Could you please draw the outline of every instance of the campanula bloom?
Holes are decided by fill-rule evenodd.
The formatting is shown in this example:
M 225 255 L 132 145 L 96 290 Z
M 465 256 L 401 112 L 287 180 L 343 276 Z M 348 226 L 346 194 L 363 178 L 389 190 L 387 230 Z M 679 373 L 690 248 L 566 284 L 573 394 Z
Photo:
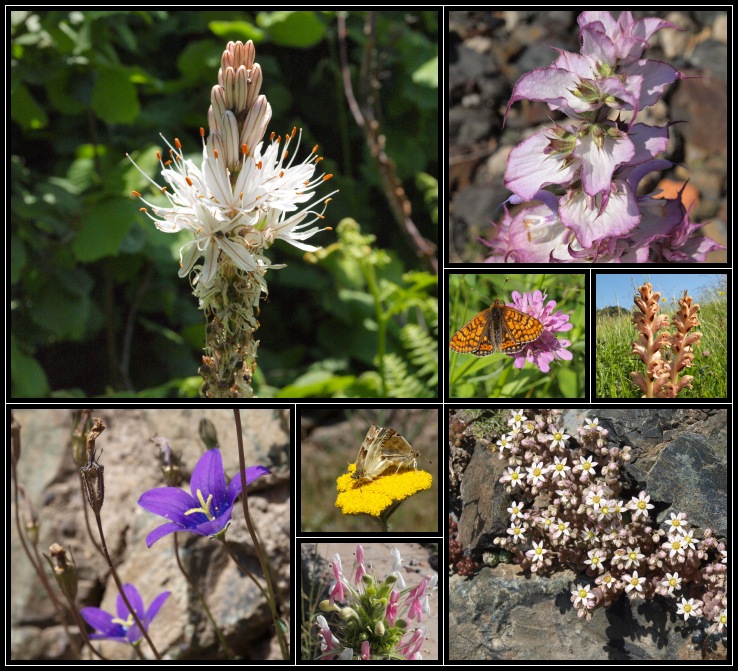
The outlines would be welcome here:
M 139 505 L 148 511 L 166 518 L 171 522 L 158 527 L 148 534 L 146 541 L 148 547 L 164 536 L 179 531 L 184 531 L 206 536 L 213 536 L 223 531 L 230 520 L 234 504 L 242 490 L 241 479 L 238 475 L 231 480 L 227 487 L 220 449 L 214 448 L 205 453 L 199 460 L 193 471 L 190 483 L 191 494 L 174 487 L 157 488 L 145 492 L 138 501 Z M 266 467 L 258 465 L 246 468 L 246 484 L 249 484 L 259 477 L 270 472 Z
M 142 633 L 125 604 L 120 594 L 118 594 L 116 605 L 117 616 L 96 607 L 82 608 L 81 613 L 86 622 L 97 631 L 88 638 L 117 640 L 124 643 L 134 643 L 142 637 Z M 128 599 L 136 614 L 148 632 L 149 626 L 161 608 L 171 592 L 167 591 L 160 594 L 152 601 L 148 609 L 145 609 L 143 600 L 137 589 L 131 583 L 126 583 L 123 588 Z

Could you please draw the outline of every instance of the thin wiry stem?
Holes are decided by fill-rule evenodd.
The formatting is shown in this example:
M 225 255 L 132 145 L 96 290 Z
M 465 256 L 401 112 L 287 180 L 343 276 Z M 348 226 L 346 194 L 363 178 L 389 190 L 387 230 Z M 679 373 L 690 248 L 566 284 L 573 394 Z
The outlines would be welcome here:
M 187 581 L 197 595 L 213 627 L 214 631 L 224 650 L 228 656 L 233 660 L 237 657 L 226 641 L 212 614 L 202 593 L 196 584 L 185 569 L 181 561 L 179 553 L 178 537 L 176 531 L 173 535 L 174 541 L 175 557 L 180 570 Z
M 146 629 L 130 603 L 110 556 L 107 547 L 102 526 L 100 513 L 95 512 L 95 516 L 101 541 L 102 548 L 118 590 L 124 603 L 140 630 L 142 634 L 150 646 L 157 660 L 161 661 L 161 657 L 153 643 Z
M 271 610 L 277 636 L 284 659 L 289 659 L 289 654 L 283 627 L 286 623 L 278 615 L 278 605 L 271 578 L 264 556 L 264 552 L 259 541 L 248 511 L 248 503 L 245 461 L 243 449 L 243 441 L 239 409 L 234 409 L 240 473 L 242 485 L 242 504 L 245 520 L 255 548 L 265 579 L 269 593 L 268 601 Z

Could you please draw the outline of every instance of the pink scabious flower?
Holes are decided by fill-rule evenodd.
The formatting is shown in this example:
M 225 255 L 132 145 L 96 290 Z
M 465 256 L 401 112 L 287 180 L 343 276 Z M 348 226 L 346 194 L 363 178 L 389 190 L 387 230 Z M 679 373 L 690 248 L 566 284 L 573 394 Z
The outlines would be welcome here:
M 651 33 L 674 25 L 658 19 L 633 20 L 631 13 L 624 11 L 616 22 L 608 12 L 583 12 L 579 17 L 581 54 L 560 51 L 557 60 L 549 67 L 536 69 L 522 76 L 515 85 L 504 117 L 515 102 L 523 99 L 546 102 L 550 109 L 564 112 L 575 123 L 557 123 L 532 135 L 510 151 L 504 179 L 505 185 L 514 195 L 508 203 L 538 202 L 511 215 L 506 207 L 491 241 L 483 243 L 494 249 L 487 262 L 547 263 L 556 262 L 705 262 L 707 252 L 721 248 L 715 241 L 694 234 L 700 226 L 691 222 L 681 199 L 653 199 L 652 194 L 638 195 L 638 183 L 649 171 L 670 169 L 675 164 L 654 158 L 667 149 L 670 126 L 656 127 L 634 122 L 639 110 L 655 104 L 671 83 L 686 77 L 667 63 L 639 58 Z
M 537 340 L 528 344 L 519 352 L 513 354 L 515 367 L 521 370 L 527 360 L 532 363 L 545 373 L 549 372 L 551 363 L 556 359 L 571 360 L 574 356 L 566 349 L 572 344 L 568 340 L 556 338 L 555 333 L 568 331 L 573 328 L 573 324 L 569 323 L 569 315 L 559 311 L 554 312 L 557 302 L 552 300 L 546 302 L 547 295 L 538 290 L 532 292 L 525 292 L 521 294 L 514 290 L 511 295 L 513 307 L 520 311 L 535 317 L 543 326 L 543 331 Z

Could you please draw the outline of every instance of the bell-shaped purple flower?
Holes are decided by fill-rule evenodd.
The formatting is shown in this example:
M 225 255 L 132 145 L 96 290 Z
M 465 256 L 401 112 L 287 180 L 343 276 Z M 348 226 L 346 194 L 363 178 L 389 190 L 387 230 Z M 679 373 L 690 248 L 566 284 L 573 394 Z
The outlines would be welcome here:
M 221 532 L 230 521 L 234 503 L 242 491 L 241 477 L 236 475 L 227 487 L 220 449 L 214 448 L 205 453 L 199 460 L 193 471 L 190 483 L 191 494 L 174 487 L 166 487 L 149 490 L 142 495 L 138 502 L 143 509 L 166 518 L 171 522 L 158 527 L 148 534 L 146 541 L 148 547 L 161 538 L 171 533 L 182 531 L 208 536 L 213 536 Z M 247 486 L 258 477 L 271 472 L 266 467 L 258 465 L 246 468 L 246 482 Z
M 120 594 L 118 594 L 116 605 L 117 614 L 115 615 L 96 607 L 90 607 L 84 608 L 80 611 L 86 622 L 97 631 L 88 637 L 94 639 L 110 639 L 125 643 L 134 643 L 142 637 L 142 633 L 125 604 Z M 146 611 L 143 600 L 137 589 L 131 583 L 126 583 L 123 587 L 125 594 L 138 617 L 148 632 L 149 626 L 170 594 L 170 591 L 163 592 L 154 599 Z

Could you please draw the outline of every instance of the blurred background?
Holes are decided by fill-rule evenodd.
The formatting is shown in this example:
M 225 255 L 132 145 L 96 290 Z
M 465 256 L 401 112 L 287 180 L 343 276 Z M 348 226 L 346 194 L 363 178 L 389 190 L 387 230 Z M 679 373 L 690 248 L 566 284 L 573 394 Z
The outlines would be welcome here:
M 322 170 L 335 176 L 317 195 L 338 189 L 322 223 L 333 228 L 310 239 L 325 250 L 308 256 L 282 241 L 268 251 L 269 258 L 288 267 L 268 273 L 269 295 L 260 312 L 260 350 L 255 385 L 258 396 L 372 396 L 435 395 L 437 311 L 436 263 L 438 143 L 438 12 L 315 12 L 17 11 L 10 14 L 10 280 L 12 392 L 13 397 L 196 397 L 205 323 L 186 279 L 178 278 L 179 249 L 187 238 L 162 234 L 140 210 L 131 189 L 150 197 L 154 191 L 124 155 L 129 152 L 147 174 L 161 183 L 155 150 L 166 149 L 161 136 L 181 139 L 186 157 L 201 160 L 200 127 L 207 127 L 207 112 L 223 49 L 229 40 L 254 41 L 273 115 L 266 136 L 303 128 L 299 162 L 318 144 Z M 348 217 L 361 229 L 337 227 Z

